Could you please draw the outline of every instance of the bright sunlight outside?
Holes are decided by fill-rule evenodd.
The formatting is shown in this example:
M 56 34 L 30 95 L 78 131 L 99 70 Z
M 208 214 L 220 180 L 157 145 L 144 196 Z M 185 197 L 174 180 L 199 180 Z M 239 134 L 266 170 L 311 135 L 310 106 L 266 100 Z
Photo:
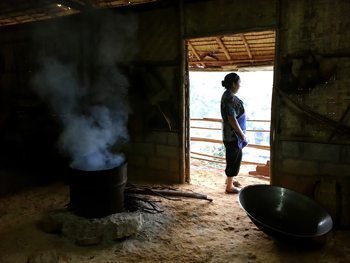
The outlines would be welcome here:
M 220 108 L 220 103 L 221 97 L 225 89 L 221 86 L 221 82 L 229 72 L 198 72 L 190 71 L 190 115 L 191 121 L 190 138 L 206 138 L 210 140 L 222 140 L 221 122 L 213 122 L 193 120 L 206 118 L 221 119 Z M 273 69 L 260 71 L 237 72 L 241 79 L 241 87 L 236 95 L 243 100 L 247 116 L 247 130 L 255 130 L 253 131 L 247 131 L 247 137 L 250 144 L 268 146 L 270 146 L 270 128 L 271 102 L 273 79 Z M 224 157 L 224 146 L 220 143 L 197 141 L 191 140 L 191 152 L 199 153 L 219 157 Z M 243 161 L 259 163 L 263 164 L 270 159 L 270 152 L 267 150 L 263 150 L 251 147 L 246 147 L 243 151 Z M 201 129 L 201 127 L 212 128 L 210 129 Z

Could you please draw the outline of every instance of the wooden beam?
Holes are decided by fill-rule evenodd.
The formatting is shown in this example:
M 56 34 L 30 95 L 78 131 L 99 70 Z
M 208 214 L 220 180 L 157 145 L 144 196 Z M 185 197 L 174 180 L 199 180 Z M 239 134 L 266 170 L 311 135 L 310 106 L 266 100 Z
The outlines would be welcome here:
M 270 58 L 266 59 L 261 59 L 255 60 L 251 59 L 237 60 L 216 61 L 209 60 L 205 61 L 201 61 L 199 62 L 203 62 L 207 65 L 215 65 L 220 66 L 224 65 L 233 64 L 238 65 L 244 63 L 249 63 L 253 62 L 258 63 L 262 63 L 266 64 L 266 62 L 270 62 L 272 66 L 274 62 L 274 58 Z M 189 63 L 190 65 L 199 63 L 196 61 L 189 61 Z
M 214 122 L 218 122 L 222 123 L 222 119 L 214 118 L 192 118 L 189 120 L 194 121 L 203 121 Z
M 232 60 L 232 59 L 226 47 L 222 41 L 220 37 L 216 37 L 216 39 L 215 37 L 216 41 L 220 47 L 223 51 L 227 59 L 228 60 Z
M 210 52 L 206 52 L 204 53 L 200 56 L 202 61 L 204 62 L 206 60 L 203 60 L 207 57 L 211 58 L 217 61 L 219 61 L 219 59 L 215 54 L 218 52 L 211 51 Z
M 83 1 L 85 3 L 86 7 L 91 8 L 89 9 L 96 8 L 98 7 L 98 4 L 93 0 L 80 0 Z
M 223 119 L 213 118 L 192 118 L 189 120 L 194 121 L 199 121 L 216 122 L 220 122 L 221 124 L 222 120 Z M 251 119 L 247 119 L 247 122 L 263 122 L 268 123 L 272 121 L 269 120 L 259 120 Z
M 221 140 L 205 138 L 194 137 L 190 137 L 190 141 L 206 142 L 215 143 L 223 144 L 223 141 Z M 246 147 L 258 149 L 263 150 L 270 150 L 270 146 L 259 145 L 253 144 L 248 144 Z
M 131 194 L 146 195 L 151 195 L 163 197 L 168 196 L 183 197 L 200 199 L 207 200 L 211 202 L 214 200 L 210 198 L 203 194 L 192 192 L 188 192 L 176 190 L 152 189 L 154 188 L 141 186 L 139 187 L 135 187 L 131 186 L 133 187 L 126 187 L 125 189 L 125 193 Z
M 50 0 L 50 2 L 57 3 L 55 4 L 61 5 L 80 11 L 82 11 L 90 7 L 88 6 L 85 1 L 84 4 L 70 0 Z
M 223 129 L 221 128 L 210 128 L 206 127 L 194 126 L 189 127 L 192 129 L 198 129 L 211 130 L 220 131 Z M 270 132 L 270 130 L 259 130 L 251 129 L 247 129 L 246 132 Z
M 240 34 L 240 36 L 244 44 L 247 51 L 248 55 L 251 60 L 251 62 L 253 62 L 253 58 L 251 53 L 249 45 L 244 35 L 245 34 Z
M 191 159 L 195 159 L 205 161 L 217 163 L 226 164 L 226 162 L 213 160 L 209 160 L 204 158 L 202 158 L 191 156 Z
M 201 58 L 191 43 L 188 41 L 188 45 L 193 54 L 194 54 L 198 61 L 201 61 Z
M 196 154 L 197 155 L 209 157 L 218 159 L 225 160 L 225 158 L 217 156 L 210 155 L 196 152 L 191 151 L 190 153 L 192 154 Z
M 48 4 L 47 1 L 42 0 L 38 0 L 33 3 L 33 1 L 26 1 L 25 3 L 18 5 L 12 5 L 14 4 L 9 5 L 7 4 L 3 6 L 1 6 L 0 12 L 0 16 L 5 16 L 1 19 L 6 18 L 15 19 L 12 17 L 16 17 L 17 15 L 17 13 L 27 13 L 28 11 L 32 11 L 33 9 L 46 8 L 47 4 Z M 15 21 L 19 22 L 21 21 L 17 20 Z M 50 2 L 51 4 L 53 3 L 51 2 Z M 14 14 L 16 15 L 11 15 Z
M 197 52 L 194 47 L 191 43 L 190 41 L 187 42 L 190 49 L 197 59 L 199 61 L 195 63 L 201 62 L 200 65 L 201 64 L 204 68 L 205 66 L 204 62 L 203 64 L 201 61 L 201 58 Z M 190 61 L 189 62 L 190 64 Z
M 212 162 L 216 162 L 226 164 L 226 162 L 224 162 L 225 158 L 210 155 L 194 152 L 191 151 L 190 153 L 193 154 L 206 157 L 214 158 L 214 159 L 214 160 L 209 159 L 201 158 L 194 156 L 191 155 L 191 158 L 196 159 Z M 241 161 L 242 164 L 259 165 L 266 165 L 263 163 L 253 162 L 247 161 Z M 215 160 L 216 159 L 219 159 L 217 160 L 219 161 Z M 221 160 L 223 161 L 220 161 Z
M 192 129 L 198 129 L 213 130 L 220 131 L 223 129 L 221 128 L 212 128 L 204 127 L 194 126 L 189 127 Z

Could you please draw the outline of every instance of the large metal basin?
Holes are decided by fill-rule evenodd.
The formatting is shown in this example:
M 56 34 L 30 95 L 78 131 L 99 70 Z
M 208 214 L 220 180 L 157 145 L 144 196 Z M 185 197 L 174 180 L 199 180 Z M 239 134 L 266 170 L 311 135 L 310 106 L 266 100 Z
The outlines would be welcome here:
M 238 195 L 239 203 L 253 222 L 262 230 L 266 233 L 275 237 L 280 238 L 298 240 L 308 240 L 308 239 L 322 236 L 328 233 L 333 228 L 333 222 L 331 216 L 321 206 L 311 199 L 301 194 L 285 188 L 268 185 L 252 185 L 243 188 Z

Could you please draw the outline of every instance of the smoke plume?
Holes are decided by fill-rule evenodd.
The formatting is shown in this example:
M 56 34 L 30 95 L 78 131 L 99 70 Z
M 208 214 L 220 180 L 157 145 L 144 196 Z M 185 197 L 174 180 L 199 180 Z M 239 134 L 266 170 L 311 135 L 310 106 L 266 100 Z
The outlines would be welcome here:
M 58 142 L 61 149 L 71 157 L 71 167 L 85 171 L 107 169 L 120 165 L 125 159 L 122 153 L 110 150 L 116 149 L 128 140 L 127 125 L 129 110 L 127 94 L 128 80 L 117 68 L 117 62 L 126 62 L 135 51 L 130 49 L 131 43 L 135 42 L 135 37 L 137 26 L 136 18 L 126 15 L 107 14 L 99 18 L 94 35 L 95 42 L 89 44 L 94 46 L 94 51 L 92 57 L 94 61 L 93 80 L 84 85 L 82 79 L 78 61 L 62 62 L 65 61 L 52 55 L 39 57 L 40 69 L 35 75 L 32 82 L 34 90 L 38 93 L 41 98 L 48 102 L 61 119 L 63 125 L 63 129 Z M 79 45 L 88 45 L 84 40 Z M 70 29 L 68 32 L 80 33 Z M 63 26 L 60 30 L 65 31 Z M 66 48 L 70 48 L 68 44 Z

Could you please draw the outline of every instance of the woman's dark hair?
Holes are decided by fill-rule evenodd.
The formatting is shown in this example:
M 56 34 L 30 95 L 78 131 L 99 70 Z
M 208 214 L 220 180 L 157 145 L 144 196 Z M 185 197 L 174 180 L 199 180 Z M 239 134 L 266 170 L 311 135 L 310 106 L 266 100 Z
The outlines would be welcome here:
M 228 74 L 227 74 L 222 82 L 222 86 L 226 88 L 226 89 L 230 89 L 231 88 L 233 83 L 237 83 L 239 81 L 240 77 L 235 73 L 230 73 Z

